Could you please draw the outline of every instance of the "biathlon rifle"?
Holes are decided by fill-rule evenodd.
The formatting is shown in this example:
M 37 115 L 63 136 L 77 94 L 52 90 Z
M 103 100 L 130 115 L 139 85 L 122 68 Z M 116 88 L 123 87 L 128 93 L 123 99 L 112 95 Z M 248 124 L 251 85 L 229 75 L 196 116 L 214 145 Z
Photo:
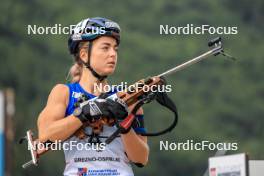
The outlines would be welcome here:
M 156 76 L 149 77 L 141 80 L 132 85 L 132 92 L 131 90 L 131 86 L 129 90 L 125 89 L 124 91 L 118 92 L 112 95 L 107 97 L 114 100 L 118 98 L 123 100 L 128 107 L 133 107 L 133 109 L 130 113 L 126 118 L 122 120 L 117 122 L 117 129 L 111 136 L 106 139 L 105 143 L 108 144 L 112 142 L 121 132 L 130 128 L 135 118 L 135 115 L 138 109 L 144 104 L 148 103 L 156 98 L 159 103 L 174 112 L 174 120 L 172 124 L 167 128 L 159 132 L 153 133 L 140 133 L 141 135 L 146 136 L 156 136 L 164 134 L 171 131 L 176 126 L 178 118 L 176 107 L 173 102 L 169 99 L 167 95 L 158 95 L 152 92 L 146 92 L 143 90 L 143 86 L 147 86 L 150 88 L 147 90 L 154 90 L 157 85 L 164 85 L 166 81 L 162 78 L 172 74 L 173 74 L 207 58 L 212 55 L 216 56 L 221 54 L 235 60 L 235 58 L 225 53 L 224 52 L 220 36 L 208 42 L 208 46 L 210 47 L 210 50 L 192 59 L 166 71 Z M 30 148 L 31 160 L 21 166 L 24 168 L 26 168 L 32 165 L 38 165 L 39 157 L 43 154 L 48 151 L 48 149 L 42 150 L 38 150 L 36 147 L 38 140 L 33 138 L 33 134 L 31 130 L 28 130 L 25 137 L 20 141 L 21 144 L 24 139 L 28 142 L 29 150 Z M 96 98 L 81 102 L 78 106 L 82 107 L 87 104 L 87 102 L 95 100 L 94 99 Z M 134 86 L 137 89 L 133 89 Z

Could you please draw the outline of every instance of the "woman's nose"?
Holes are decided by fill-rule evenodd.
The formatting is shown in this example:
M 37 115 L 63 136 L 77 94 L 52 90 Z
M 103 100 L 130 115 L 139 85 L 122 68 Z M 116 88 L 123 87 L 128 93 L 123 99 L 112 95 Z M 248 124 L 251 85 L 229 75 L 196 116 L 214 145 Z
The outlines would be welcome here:
M 112 57 L 116 57 L 117 53 L 118 52 L 114 49 L 116 48 L 111 48 L 110 53 L 111 58 Z

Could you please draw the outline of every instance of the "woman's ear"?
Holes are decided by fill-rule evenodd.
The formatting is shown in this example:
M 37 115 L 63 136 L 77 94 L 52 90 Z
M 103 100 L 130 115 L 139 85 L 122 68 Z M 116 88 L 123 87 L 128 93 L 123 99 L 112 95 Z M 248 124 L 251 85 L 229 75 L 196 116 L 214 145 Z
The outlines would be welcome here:
M 87 49 L 83 48 L 79 50 L 81 51 L 78 52 L 80 52 L 79 56 L 81 60 L 83 60 L 86 64 L 88 57 L 88 56 L 87 52 L 88 54 Z

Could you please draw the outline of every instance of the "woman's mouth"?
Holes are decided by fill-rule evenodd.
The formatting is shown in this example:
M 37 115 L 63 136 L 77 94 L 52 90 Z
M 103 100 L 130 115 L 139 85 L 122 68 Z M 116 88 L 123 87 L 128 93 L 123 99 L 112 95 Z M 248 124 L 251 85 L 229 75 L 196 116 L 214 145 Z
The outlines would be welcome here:
M 115 62 L 108 62 L 107 65 L 114 66 L 115 66 Z

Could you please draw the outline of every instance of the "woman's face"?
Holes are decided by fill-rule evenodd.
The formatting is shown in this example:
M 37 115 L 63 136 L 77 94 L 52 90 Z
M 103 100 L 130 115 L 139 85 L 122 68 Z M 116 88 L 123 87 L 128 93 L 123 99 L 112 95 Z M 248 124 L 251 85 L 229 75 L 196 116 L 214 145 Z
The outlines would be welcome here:
M 93 41 L 92 52 L 91 50 L 90 64 L 91 66 L 98 74 L 103 75 L 108 75 L 112 74 L 115 70 L 116 65 L 117 61 L 117 52 L 118 48 L 116 40 L 114 38 L 106 36 L 103 36 Z M 86 51 L 86 56 L 81 54 L 81 58 L 85 59 L 86 63 L 87 61 L 87 53 Z

